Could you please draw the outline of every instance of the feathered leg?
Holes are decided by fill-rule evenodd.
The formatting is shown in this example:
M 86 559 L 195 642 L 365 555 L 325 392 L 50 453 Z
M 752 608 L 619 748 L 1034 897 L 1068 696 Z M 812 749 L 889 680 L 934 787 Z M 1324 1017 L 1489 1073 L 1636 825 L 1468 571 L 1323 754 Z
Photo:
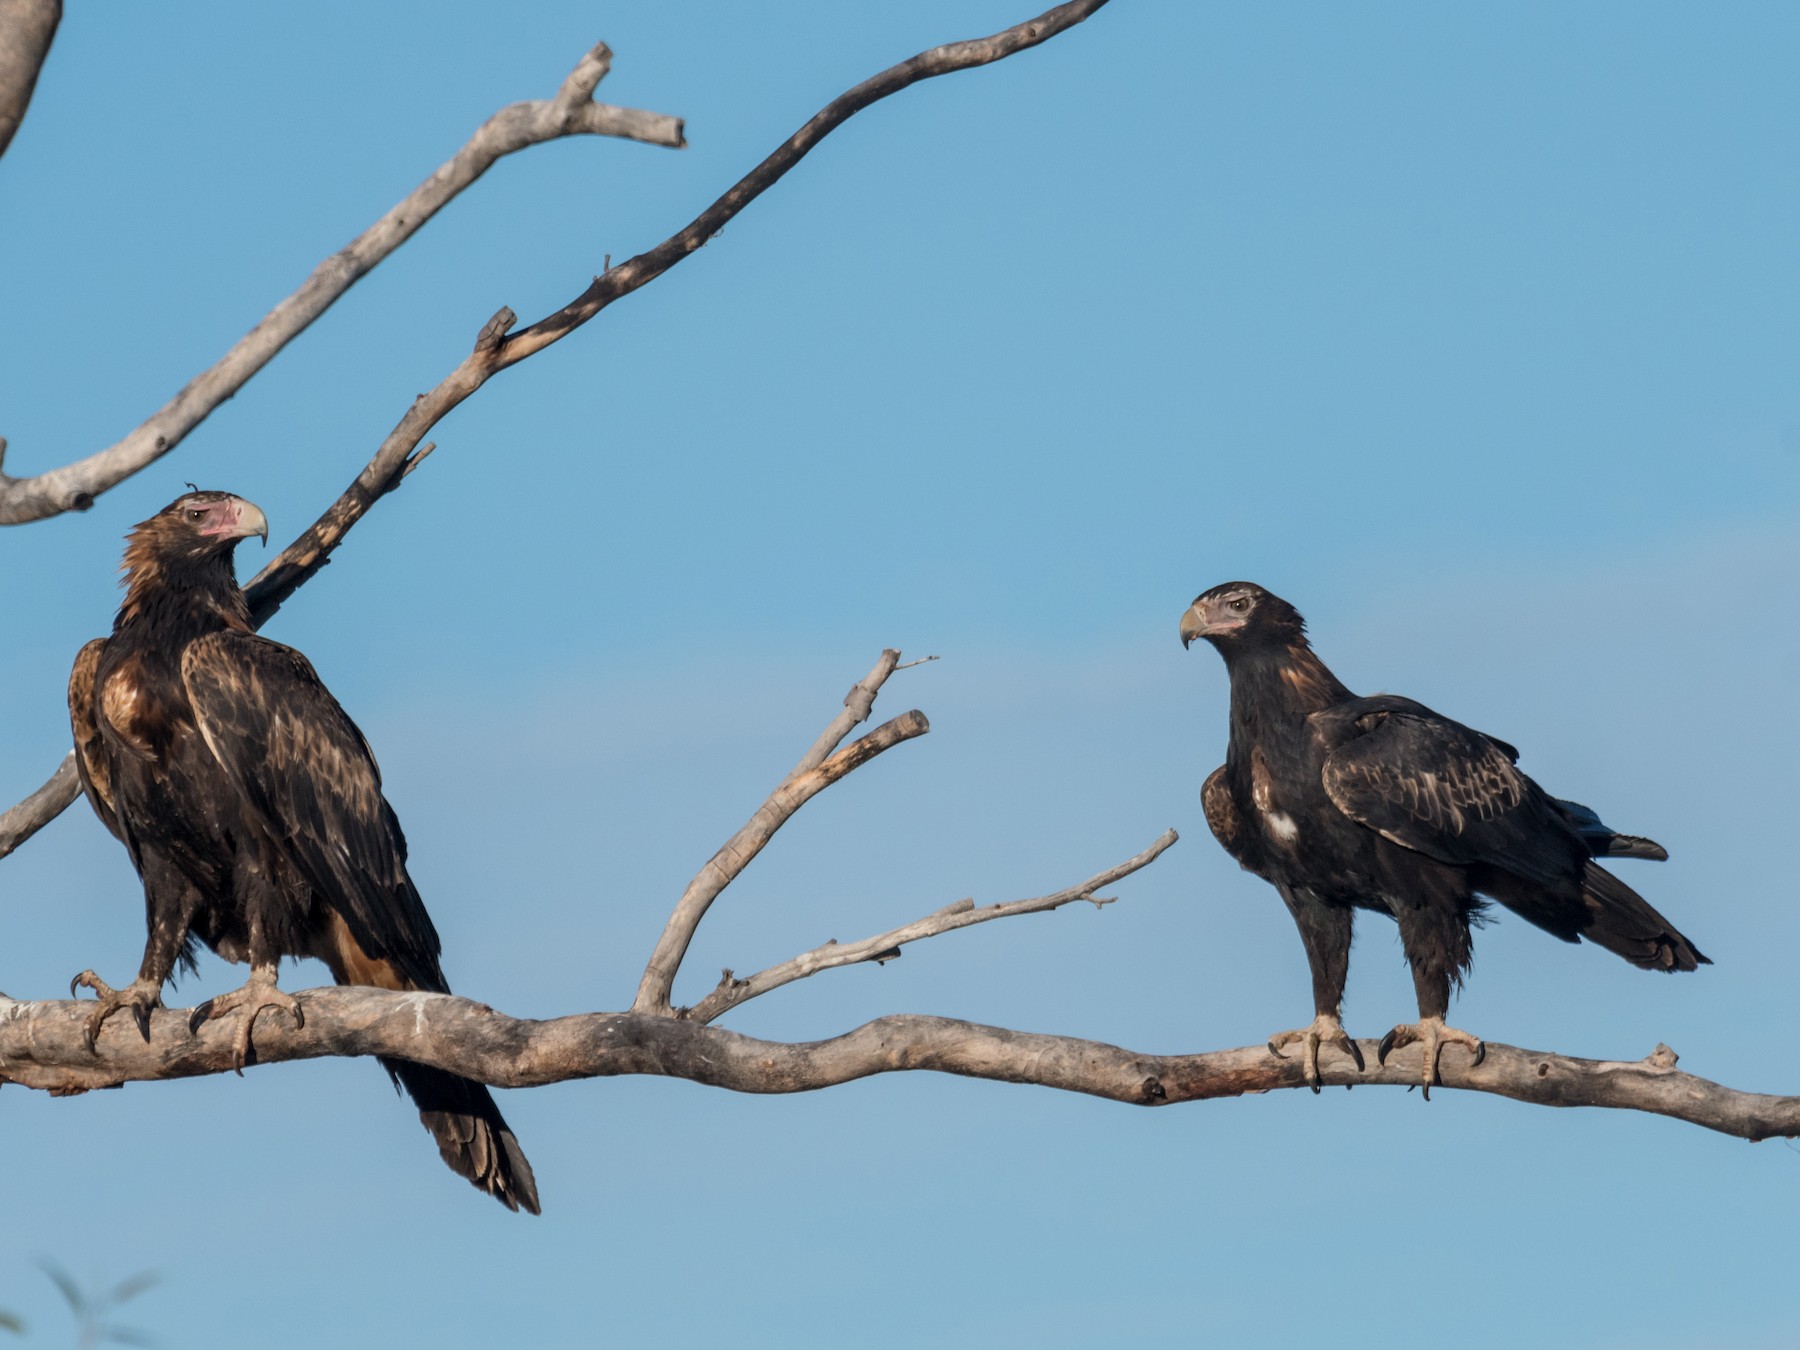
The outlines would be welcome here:
M 1270 1052 L 1284 1059 L 1283 1048 L 1297 1043 L 1302 1046 L 1303 1074 L 1315 1095 L 1321 1090 L 1322 1081 L 1317 1062 L 1321 1046 L 1336 1046 L 1355 1062 L 1359 1073 L 1365 1065 L 1360 1050 L 1341 1025 L 1341 1008 L 1353 931 L 1353 911 L 1348 907 L 1327 904 L 1311 891 L 1295 891 L 1282 885 L 1279 889 L 1298 927 L 1307 954 L 1313 982 L 1315 1017 L 1309 1027 L 1277 1033 L 1267 1041 Z
M 1485 1046 L 1479 1038 L 1445 1024 L 1451 986 L 1468 966 L 1472 955 L 1468 912 L 1430 905 L 1404 909 L 1396 915 L 1405 952 L 1412 970 L 1420 1014 L 1420 1022 L 1395 1026 L 1380 1042 L 1377 1062 L 1384 1064 L 1389 1052 L 1417 1042 L 1422 1045 L 1422 1088 L 1428 1101 L 1430 1087 L 1440 1082 L 1438 1060 L 1443 1044 L 1459 1044 L 1468 1049 L 1476 1066 L 1485 1058 Z

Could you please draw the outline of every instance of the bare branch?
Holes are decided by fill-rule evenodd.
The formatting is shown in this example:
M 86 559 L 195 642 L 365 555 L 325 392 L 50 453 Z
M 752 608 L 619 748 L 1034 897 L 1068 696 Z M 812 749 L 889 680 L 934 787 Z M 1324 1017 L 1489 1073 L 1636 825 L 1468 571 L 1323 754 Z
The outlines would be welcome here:
M 886 648 L 873 669 L 846 694 L 843 704 L 843 710 L 826 729 L 783 781 L 784 785 L 813 769 L 834 751 L 851 729 L 869 718 L 875 697 L 886 680 L 898 667 L 900 651 Z
M 47 57 L 62 14 L 62 0 L 0 0 L 0 155 L 4 154 L 24 118 L 43 64 Z
M 745 979 L 736 979 L 728 969 L 715 990 L 699 1003 L 678 1015 L 691 1021 L 710 1022 L 731 1009 L 759 995 L 827 969 L 870 961 L 883 962 L 900 957 L 903 945 L 950 931 L 1004 917 L 1050 911 L 1076 901 L 1087 901 L 1099 907 L 1113 902 L 1095 893 L 1145 867 L 1179 839 L 1172 828 L 1141 853 L 1073 887 L 1046 896 L 976 907 L 971 899 L 963 899 L 910 924 L 858 942 L 841 945 L 834 940 Z
M 114 445 L 74 463 L 30 478 L 12 479 L 0 473 L 0 525 L 20 524 L 91 506 L 96 497 L 171 451 L 177 444 L 358 281 L 502 157 L 527 147 L 568 136 L 598 134 L 678 148 L 685 144 L 680 118 L 592 103 L 591 95 L 610 65 L 611 52 L 601 43 L 584 56 L 553 99 L 514 103 L 491 116 L 461 150 L 360 236 L 323 262 L 297 291 L 281 302 L 216 364 L 195 378 L 151 418 Z
M 376 501 L 396 488 L 436 447 L 428 443 L 410 454 L 390 437 L 375 457 L 324 514 L 270 561 L 245 587 L 254 626 L 263 627 L 290 595 L 325 566 L 334 550 Z M 70 806 L 82 792 L 72 751 L 44 785 L 0 816 L 0 860 L 7 856 Z
M 65 756 L 59 767 L 46 783 L 27 797 L 0 815 L 0 858 L 4 858 L 60 814 L 81 792 L 72 749 Z
M 484 326 L 470 355 L 430 392 L 417 398 L 349 490 L 305 533 L 262 570 L 249 586 L 255 622 L 264 624 L 302 583 L 319 570 L 350 526 L 431 451 L 419 448 L 434 425 L 485 383 L 489 377 L 549 345 L 617 299 L 654 279 L 694 250 L 797 163 L 817 142 L 861 108 L 926 78 L 986 64 L 1032 47 L 1086 19 L 1107 0 L 1074 0 L 991 37 L 934 48 L 873 77 L 832 102 L 684 230 L 617 269 L 609 267 L 577 301 L 526 331 L 534 335 L 525 346 L 505 336 L 517 322 L 512 309 L 503 307 Z M 26 481 L 0 476 L 0 524 L 17 523 L 91 505 L 92 497 L 173 447 L 173 440 L 84 496 L 68 495 L 57 505 L 47 484 L 128 447 L 229 363 L 282 313 L 290 313 L 324 275 L 408 205 L 404 202 L 354 244 L 325 264 L 222 361 L 131 437 L 83 463 Z M 0 818 L 17 829 L 16 835 L 0 834 L 1 858 L 72 803 L 79 789 L 69 764 L 27 801 L 39 803 L 33 814 L 23 814 L 24 802 Z M 598 81 L 610 56 L 602 43 L 582 61 L 549 104 L 519 104 L 496 115 L 458 155 L 413 195 L 429 190 L 506 115 L 546 107 L 563 109 Z M 180 431 L 185 434 L 386 253 L 356 272 Z M 681 145 L 679 121 L 669 118 L 676 143 Z M 662 1007 L 669 1011 L 669 985 L 662 986 Z M 37 505 L 11 516 L 27 498 Z
M 1159 1106 L 1306 1086 L 1299 1057 L 1278 1058 L 1261 1046 L 1193 1054 L 1153 1055 L 1077 1038 L 1022 1032 L 940 1017 L 905 1015 L 882 1017 L 832 1039 L 794 1044 L 761 1040 L 693 1021 L 649 1015 L 597 1012 L 541 1021 L 515 1019 L 464 998 L 354 986 L 303 991 L 304 1030 L 278 1018 L 259 1023 L 255 1048 L 260 1063 L 338 1056 L 384 1055 L 413 1060 L 501 1087 L 530 1087 L 583 1078 L 634 1075 L 673 1077 L 748 1094 L 790 1093 L 825 1088 L 877 1074 L 920 1070 L 1083 1093 L 1133 1105 Z M 1680 1071 L 1666 1045 L 1637 1062 L 1582 1059 L 1490 1042 L 1480 1067 L 1453 1053 L 1441 1065 L 1444 1088 L 1486 1092 L 1542 1106 L 1583 1106 L 1645 1111 L 1751 1140 L 1800 1135 L 1800 1097 L 1747 1093 Z M 107 1024 L 93 1053 L 83 1042 L 90 1002 L 21 1002 L 0 997 L 0 1078 L 56 1093 L 229 1072 L 235 1028 L 227 1018 L 190 1033 L 182 1010 L 156 1011 L 147 1042 L 125 1018 Z M 1342 1056 L 1329 1056 L 1320 1069 L 1327 1085 L 1413 1087 L 1419 1082 L 1418 1051 L 1409 1047 L 1377 1065 L 1375 1040 L 1359 1041 L 1368 1069 L 1360 1073 Z
M 669 919 L 642 976 L 632 1011 L 663 1016 L 674 1015 L 671 999 L 673 982 L 694 934 L 711 904 L 806 801 L 890 747 L 929 732 L 929 722 L 922 712 L 913 709 L 876 728 L 854 742 L 807 766 L 829 737 L 833 746 L 852 725 L 866 717 L 876 690 L 897 661 L 899 652 L 888 650 L 864 682 L 854 687 L 846 700 L 846 708 L 787 778 L 780 783 L 742 828 L 727 841 L 690 882 Z
M 831 132 L 860 110 L 923 80 L 991 63 L 1036 46 L 1085 20 L 1102 7 L 1107 0 L 1072 0 L 989 37 L 947 44 L 925 51 L 872 77 L 831 102 L 685 228 L 648 251 L 608 269 L 569 305 L 508 339 L 498 368 L 510 366 L 559 340 L 617 300 L 648 283 L 703 246 L 752 201 L 777 182 Z

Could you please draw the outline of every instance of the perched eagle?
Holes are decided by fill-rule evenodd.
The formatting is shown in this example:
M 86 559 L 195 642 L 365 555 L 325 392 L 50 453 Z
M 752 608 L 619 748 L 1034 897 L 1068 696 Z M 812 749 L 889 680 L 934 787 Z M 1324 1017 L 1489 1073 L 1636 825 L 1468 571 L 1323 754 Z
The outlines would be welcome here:
M 1319 1047 L 1333 1045 L 1362 1065 L 1360 1052 L 1341 1027 L 1340 1014 L 1356 907 L 1394 917 L 1415 982 L 1420 1022 L 1394 1028 L 1380 1043 L 1381 1060 L 1395 1047 L 1421 1042 L 1425 1093 L 1437 1079 L 1441 1044 L 1461 1043 L 1479 1064 L 1484 1049 L 1479 1039 L 1444 1024 L 1451 989 L 1471 964 L 1471 926 L 1488 896 L 1565 942 L 1586 938 L 1644 969 L 1687 972 L 1708 961 L 1666 918 L 1593 859 L 1605 856 L 1666 860 L 1665 849 L 1649 839 L 1615 833 L 1584 805 L 1551 797 L 1517 768 L 1514 748 L 1399 696 L 1355 697 L 1312 652 L 1295 608 L 1254 584 L 1231 581 L 1200 594 L 1180 620 L 1183 646 L 1203 637 L 1222 654 L 1231 680 L 1228 761 L 1207 778 L 1202 793 L 1205 816 L 1218 841 L 1242 866 L 1276 886 L 1297 924 L 1311 968 L 1316 1016 L 1310 1026 L 1271 1038 L 1272 1052 L 1300 1043 L 1307 1082 L 1317 1091 Z
M 127 592 L 109 638 L 92 640 L 79 652 L 70 678 L 69 703 L 81 781 L 98 817 L 125 845 L 144 884 L 149 937 L 138 977 L 117 991 L 86 970 L 74 981 L 99 996 L 86 1033 L 91 1046 L 109 1016 L 129 1008 L 143 1033 L 177 962 L 193 969 L 196 938 L 230 961 L 250 963 L 249 983 L 196 1009 L 193 1024 L 237 1010 L 236 1056 L 242 1067 L 258 1014 L 277 1007 L 301 1023 L 301 1006 L 275 984 L 280 957 L 317 957 L 339 983 L 446 993 L 438 935 L 406 868 L 407 843 L 382 792 L 377 764 L 364 738 L 300 653 L 255 634 L 232 564 L 238 540 L 268 533 L 263 511 L 229 493 L 194 490 L 133 529 L 124 556 Z M 384 1058 L 387 1072 L 410 1094 L 449 1167 L 510 1208 L 540 1212 L 532 1170 L 484 1085 L 420 1064 Z

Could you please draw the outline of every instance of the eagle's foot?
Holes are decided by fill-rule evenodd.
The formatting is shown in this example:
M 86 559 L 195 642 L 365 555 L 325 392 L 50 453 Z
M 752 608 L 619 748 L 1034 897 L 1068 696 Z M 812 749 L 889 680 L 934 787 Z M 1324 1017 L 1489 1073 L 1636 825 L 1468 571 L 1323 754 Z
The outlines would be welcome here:
M 95 1052 L 98 1036 L 105 1022 L 116 1012 L 126 1008 L 131 1012 L 141 1035 L 147 1043 L 150 1038 L 150 1012 L 162 1006 L 161 984 L 140 976 L 123 989 L 116 990 L 108 986 L 92 969 L 83 971 L 71 980 L 70 991 L 72 998 L 78 988 L 85 987 L 96 993 L 97 1005 L 88 1018 L 84 1033 L 86 1046 L 90 1053 Z
M 196 1007 L 190 1016 L 190 1030 L 196 1031 L 206 1021 L 219 1019 L 234 1011 L 241 1013 L 233 1048 L 233 1068 L 241 1076 L 254 1051 L 252 1032 L 257 1017 L 268 1009 L 282 1009 L 291 1016 L 297 1029 L 304 1027 L 304 1014 L 298 1000 L 277 988 L 275 969 L 271 967 L 254 969 L 247 983 L 239 989 L 207 1000 Z
M 1278 1033 L 1268 1040 L 1268 1050 L 1277 1057 L 1286 1058 L 1282 1051 L 1284 1047 L 1297 1043 L 1303 1045 L 1303 1072 L 1307 1083 L 1315 1094 L 1320 1093 L 1322 1082 L 1318 1066 L 1318 1053 L 1321 1046 L 1332 1046 L 1342 1051 L 1355 1062 L 1359 1073 L 1364 1067 L 1364 1060 L 1356 1042 L 1347 1036 L 1338 1018 L 1320 1013 L 1308 1027 Z
M 1447 1026 L 1441 1017 L 1423 1017 L 1417 1024 L 1403 1024 L 1395 1027 L 1383 1038 L 1378 1049 L 1378 1063 L 1384 1064 L 1387 1056 L 1392 1050 L 1416 1043 L 1423 1044 L 1422 1084 L 1424 1097 L 1428 1100 L 1430 1087 L 1441 1082 L 1438 1071 L 1438 1059 L 1444 1044 L 1463 1045 L 1472 1055 L 1472 1067 L 1480 1065 L 1485 1057 L 1485 1045 L 1480 1039 L 1466 1032 Z

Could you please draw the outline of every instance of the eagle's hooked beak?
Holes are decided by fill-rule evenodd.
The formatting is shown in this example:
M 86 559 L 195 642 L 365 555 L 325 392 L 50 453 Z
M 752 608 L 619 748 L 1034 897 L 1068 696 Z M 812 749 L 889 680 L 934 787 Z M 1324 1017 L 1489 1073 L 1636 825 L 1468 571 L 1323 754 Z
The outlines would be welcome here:
M 264 512 L 255 504 L 240 498 L 231 497 L 229 525 L 222 533 L 228 533 L 235 538 L 246 538 L 253 534 L 259 536 L 266 549 L 268 538 L 268 523 Z
M 1184 613 L 1180 622 L 1179 632 L 1184 649 L 1190 647 L 1193 640 L 1204 634 L 1204 622 L 1199 614 L 1197 605 L 1191 605 Z

